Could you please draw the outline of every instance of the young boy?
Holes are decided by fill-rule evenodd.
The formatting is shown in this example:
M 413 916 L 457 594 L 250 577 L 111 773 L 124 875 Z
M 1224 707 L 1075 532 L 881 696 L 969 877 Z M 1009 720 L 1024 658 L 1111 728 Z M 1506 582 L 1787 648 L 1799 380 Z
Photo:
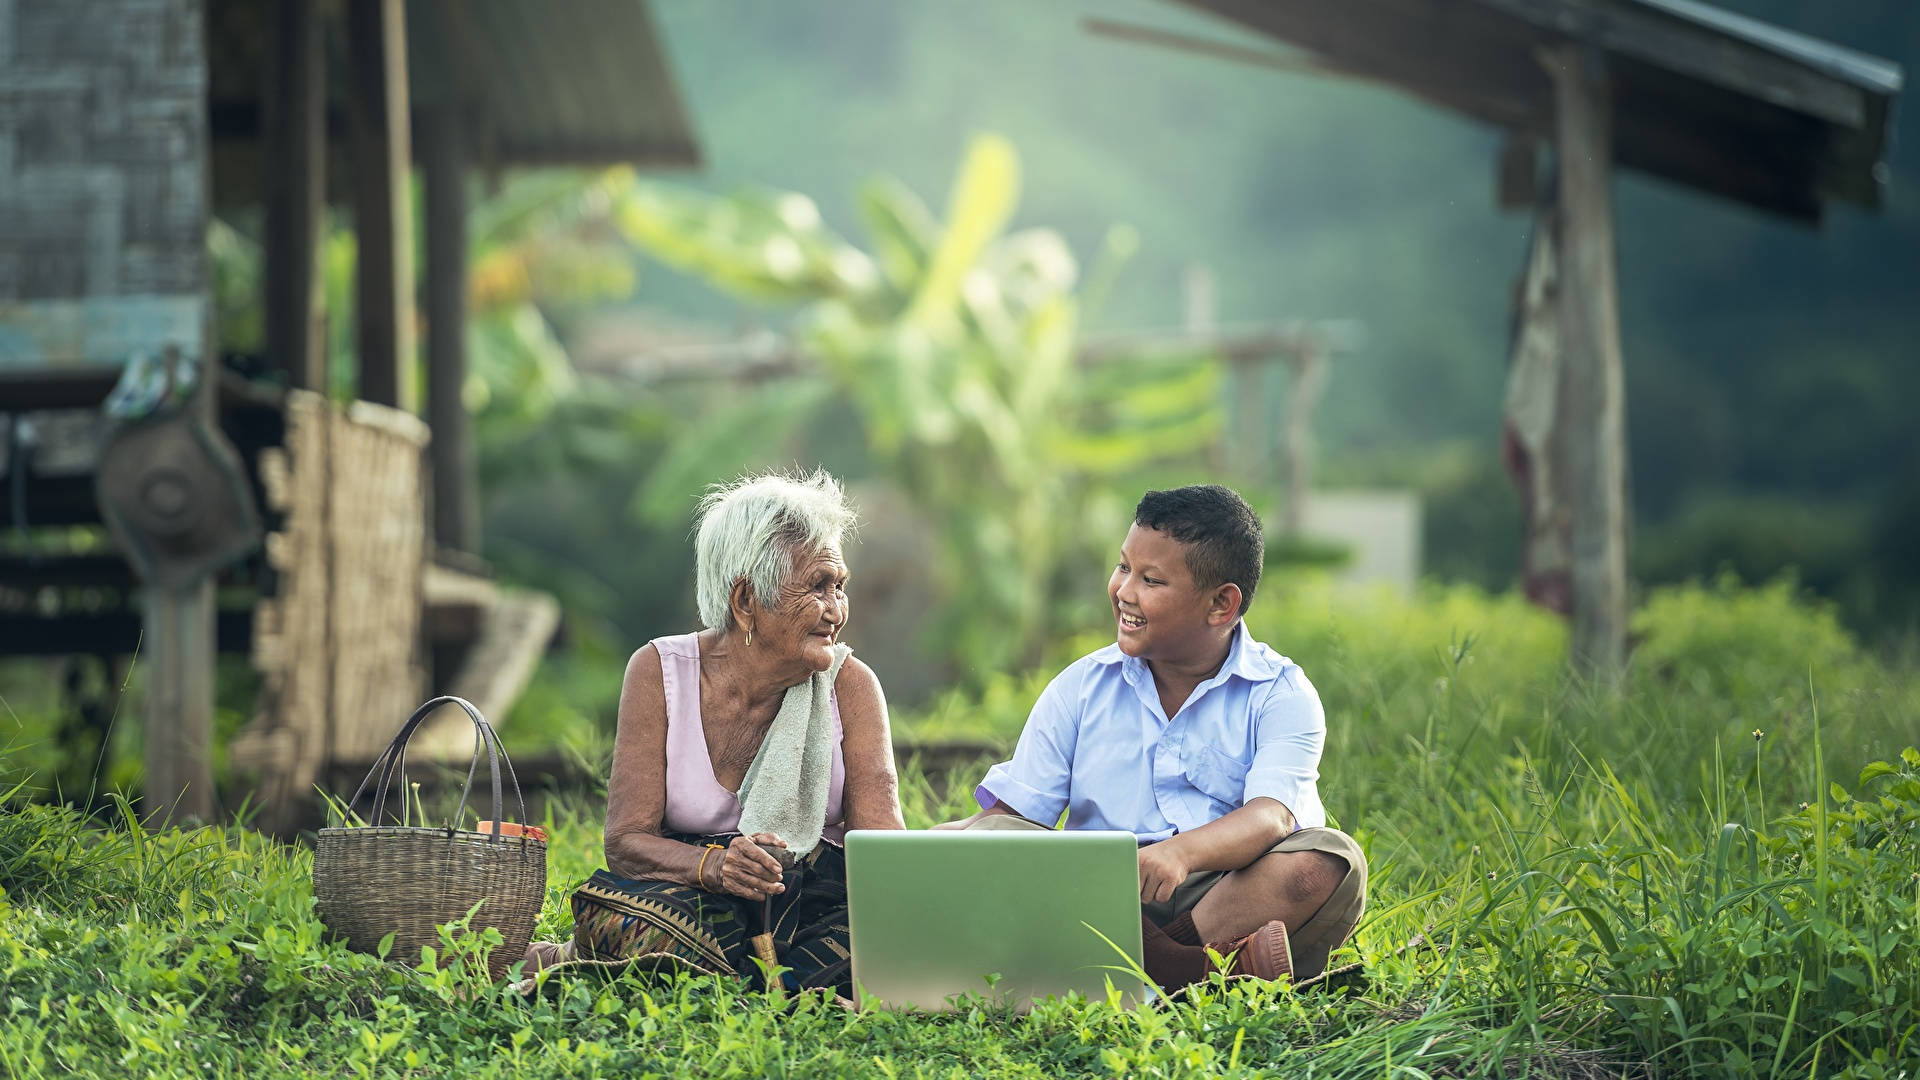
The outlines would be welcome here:
M 1306 979 L 1324 970 L 1329 952 L 1349 937 L 1365 905 L 1366 862 L 1352 838 L 1328 827 L 1315 783 L 1326 734 L 1322 705 L 1299 667 L 1253 638 L 1241 621 L 1261 576 L 1265 545 L 1257 516 L 1235 492 L 1215 484 L 1149 492 L 1140 500 L 1108 585 L 1119 640 L 1073 663 L 1049 684 L 1031 713 L 1011 761 L 992 767 L 976 791 L 979 813 L 935 828 L 1048 828 L 1065 813 L 1065 828 L 1127 830 L 1138 836 L 1146 971 L 1169 990 L 1199 981 L 1212 969 L 1203 943 L 1233 957 L 1233 974 Z

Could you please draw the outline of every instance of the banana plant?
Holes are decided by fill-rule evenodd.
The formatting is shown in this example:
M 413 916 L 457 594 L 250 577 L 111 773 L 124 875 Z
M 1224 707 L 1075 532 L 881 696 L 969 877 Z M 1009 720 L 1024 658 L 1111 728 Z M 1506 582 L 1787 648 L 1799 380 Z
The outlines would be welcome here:
M 1020 161 L 1007 139 L 985 134 L 969 146 L 941 220 L 905 186 L 884 178 L 865 185 L 856 204 L 870 244 L 859 248 L 830 229 L 807 197 L 789 192 L 723 195 L 636 183 L 613 214 L 630 241 L 660 260 L 745 299 L 802 307 L 795 337 L 819 365 L 820 376 L 771 384 L 703 421 L 650 478 L 640 502 L 656 514 L 683 512 L 685 486 L 717 460 L 741 460 L 744 441 L 758 436 L 765 451 L 834 396 L 850 399 L 861 418 L 869 455 L 935 528 L 941 544 L 932 569 L 945 601 L 933 624 L 934 646 L 960 661 L 961 674 L 982 675 L 1036 659 L 1040 647 L 1056 631 L 1064 560 L 1099 557 L 1086 549 L 1110 544 L 1121 519 L 1114 500 L 1096 498 L 1099 483 L 1163 460 L 1191 457 L 1218 439 L 1218 368 L 1208 363 L 1115 366 L 1090 380 L 1076 373 L 1075 346 L 1082 313 L 1078 262 L 1062 238 L 1050 229 L 1007 230 L 1019 201 Z

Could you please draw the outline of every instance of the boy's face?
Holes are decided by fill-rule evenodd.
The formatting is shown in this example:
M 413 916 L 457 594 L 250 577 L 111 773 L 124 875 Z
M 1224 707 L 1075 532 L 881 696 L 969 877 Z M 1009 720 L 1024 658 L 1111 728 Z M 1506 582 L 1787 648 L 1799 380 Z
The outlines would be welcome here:
M 1116 616 L 1118 646 L 1128 655 L 1148 659 L 1182 660 L 1198 656 L 1217 646 L 1217 628 L 1230 625 L 1237 614 L 1239 590 L 1230 584 L 1202 591 L 1196 584 L 1186 562 L 1185 545 L 1162 532 L 1137 525 L 1130 527 L 1109 583 L 1109 596 Z

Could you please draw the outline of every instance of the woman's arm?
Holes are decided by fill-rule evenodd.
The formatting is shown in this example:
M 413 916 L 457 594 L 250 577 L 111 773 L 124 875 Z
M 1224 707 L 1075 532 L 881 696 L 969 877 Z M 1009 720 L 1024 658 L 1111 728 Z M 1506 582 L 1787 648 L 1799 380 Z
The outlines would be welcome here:
M 664 813 L 666 708 L 660 655 L 650 643 L 635 652 L 627 665 L 619 704 L 604 837 L 605 854 L 610 871 L 624 878 L 666 880 L 695 885 L 699 850 L 660 836 Z
M 870 668 L 855 657 L 847 658 L 834 685 L 842 723 L 842 745 L 845 770 L 843 801 L 844 824 L 850 829 L 904 829 L 904 823 L 898 796 L 898 787 L 886 703 L 879 681 Z
M 779 863 L 759 848 L 755 838 L 772 842 L 774 837 L 736 838 L 728 848 L 711 852 L 662 837 L 666 783 L 666 708 L 662 668 L 658 650 L 650 643 L 634 653 L 627 666 L 620 699 L 603 844 L 609 869 L 619 877 L 675 882 L 759 900 L 782 891 Z

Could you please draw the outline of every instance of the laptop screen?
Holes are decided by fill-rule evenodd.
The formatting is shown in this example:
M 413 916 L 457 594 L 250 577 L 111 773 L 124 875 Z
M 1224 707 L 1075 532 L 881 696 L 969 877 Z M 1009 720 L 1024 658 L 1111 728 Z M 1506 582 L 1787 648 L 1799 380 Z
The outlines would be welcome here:
M 972 994 L 1024 1010 L 1035 998 L 1075 993 L 1104 998 L 1110 982 L 1130 1003 L 1143 1000 L 1151 986 L 1140 975 L 1141 937 L 1136 837 L 1126 832 L 1002 831 L 854 831 L 845 838 L 853 973 L 857 988 L 889 1005 L 935 1010 L 952 1009 L 955 995 Z

